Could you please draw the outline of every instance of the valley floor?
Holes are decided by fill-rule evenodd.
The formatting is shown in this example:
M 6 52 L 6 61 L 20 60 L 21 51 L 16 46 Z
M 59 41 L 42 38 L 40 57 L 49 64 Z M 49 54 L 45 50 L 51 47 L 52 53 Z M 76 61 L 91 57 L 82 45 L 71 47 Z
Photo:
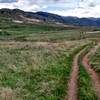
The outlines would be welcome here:
M 17 23 L 11 22 L 8 18 L 0 17 L 0 100 L 100 100 L 100 44 L 100 35 L 99 31 L 94 33 L 94 29 L 99 30 L 99 28 L 89 27 L 80 27 L 72 26 L 74 27 L 66 26 L 68 27 L 62 26 L 53 25 L 46 23 L 32 23 Z M 90 51 L 93 50 L 93 52 Z M 89 31 L 91 32 L 86 32 Z

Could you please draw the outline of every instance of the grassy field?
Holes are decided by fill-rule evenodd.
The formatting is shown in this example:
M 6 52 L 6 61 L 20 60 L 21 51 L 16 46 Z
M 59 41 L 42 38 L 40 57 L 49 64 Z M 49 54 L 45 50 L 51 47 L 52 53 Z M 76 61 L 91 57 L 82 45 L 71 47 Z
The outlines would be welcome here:
M 66 84 L 68 80 L 68 77 L 70 72 L 72 59 L 72 55 L 74 51 L 78 50 L 78 48 L 86 44 L 82 41 L 70 41 L 72 42 L 56 43 L 51 43 L 45 42 L 41 43 L 35 42 L 37 43 L 27 42 L 0 42 L 0 90 L 1 96 L 0 98 L 4 98 L 6 94 L 6 97 L 7 99 L 9 94 L 13 99 L 14 100 L 58 100 L 62 98 L 64 96 L 65 92 Z
M 22 41 L 51 41 L 56 42 L 54 41 L 71 40 L 78 40 L 86 38 L 90 38 L 92 36 L 94 38 L 99 36 L 99 33 L 95 33 L 95 35 L 90 33 L 86 33 L 86 31 L 88 28 L 73 27 L 67 26 L 62 26 L 49 24 L 43 23 L 32 23 L 34 24 L 28 23 L 20 23 L 22 24 L 11 22 L 11 19 L 0 17 L 0 40 L 7 40 Z
M 33 23 L 35 24 L 24 23 L 20 24 L 11 22 L 11 19 L 0 17 L 0 100 L 62 100 L 66 94 L 68 79 L 69 81 L 69 75 L 71 71 L 73 56 L 87 44 L 91 42 L 92 41 L 98 41 L 95 39 L 100 37 L 99 33 L 94 34 L 92 33 L 86 33 L 86 29 L 74 27 L 67 27 L 48 24 L 44 24 L 40 23 L 41 24 Z M 91 87 L 90 77 L 88 75 L 84 69 L 83 66 L 80 66 L 79 79 L 79 96 L 80 100 L 93 100 L 91 99 L 96 100 L 96 97 L 94 92 Z M 98 60 L 100 48 L 99 48 L 96 53 L 90 56 L 94 59 L 90 59 L 91 62 L 96 62 L 96 68 L 99 69 L 99 60 Z

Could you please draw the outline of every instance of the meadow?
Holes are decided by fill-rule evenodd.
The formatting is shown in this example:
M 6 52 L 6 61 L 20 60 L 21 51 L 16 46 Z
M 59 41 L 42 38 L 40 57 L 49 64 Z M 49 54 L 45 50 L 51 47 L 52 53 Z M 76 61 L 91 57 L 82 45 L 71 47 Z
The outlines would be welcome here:
M 1 98 L 7 97 L 7 92 L 13 99 L 14 100 L 57 100 L 62 99 L 65 93 L 66 84 L 68 80 L 69 73 L 70 73 L 72 58 L 73 53 L 81 47 L 87 44 L 82 41 L 75 41 L 71 42 L 53 43 L 52 43 L 47 43 L 49 42 L 43 43 L 45 42 L 41 43 L 35 42 L 37 43 L 27 42 L 29 43 L 23 42 L 0 42 L 0 88 Z
M 66 92 L 68 88 L 68 84 L 69 78 L 71 71 L 72 66 L 73 58 L 79 51 L 92 43 L 98 42 L 100 35 L 99 33 L 95 33 L 95 34 L 87 32 L 93 30 L 93 28 L 80 27 L 64 26 L 55 25 L 44 23 L 15 23 L 10 21 L 12 20 L 4 17 L 0 17 L 0 100 L 64 100 L 65 97 L 67 93 Z M 97 99 L 96 95 L 92 87 L 91 80 L 89 76 L 81 63 L 79 63 L 80 68 L 79 73 L 79 87 L 78 87 L 80 100 L 90 100 L 94 98 L 93 100 Z M 91 55 L 93 59 L 91 60 L 90 58 L 90 62 L 96 62 L 96 68 L 100 69 L 99 68 L 98 60 L 100 48 L 96 51 L 96 57 L 95 54 Z
M 93 33 L 86 33 L 86 31 L 93 30 L 95 29 L 93 28 L 81 27 L 75 26 L 77 27 L 73 26 L 70 26 L 56 25 L 45 23 L 17 23 L 11 22 L 11 19 L 3 17 L 0 17 L 0 40 L 4 40 L 4 41 L 8 40 L 21 41 L 51 41 L 55 42 L 56 41 L 60 41 L 65 40 L 63 41 L 70 40 L 79 40 L 87 38 L 92 38 L 90 37 L 96 38 L 100 36 L 99 33 L 91 34 Z

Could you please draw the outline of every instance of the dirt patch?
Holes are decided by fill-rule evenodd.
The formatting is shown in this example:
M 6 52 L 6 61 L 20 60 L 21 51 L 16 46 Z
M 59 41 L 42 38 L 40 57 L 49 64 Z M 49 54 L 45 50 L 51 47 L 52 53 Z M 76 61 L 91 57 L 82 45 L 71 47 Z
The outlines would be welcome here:
M 73 59 L 72 69 L 69 79 L 70 79 L 68 84 L 68 88 L 67 97 L 66 95 L 65 100 L 78 100 L 78 81 L 79 67 L 78 62 L 79 56 L 83 51 L 85 49 L 82 50 L 77 54 L 76 55 Z

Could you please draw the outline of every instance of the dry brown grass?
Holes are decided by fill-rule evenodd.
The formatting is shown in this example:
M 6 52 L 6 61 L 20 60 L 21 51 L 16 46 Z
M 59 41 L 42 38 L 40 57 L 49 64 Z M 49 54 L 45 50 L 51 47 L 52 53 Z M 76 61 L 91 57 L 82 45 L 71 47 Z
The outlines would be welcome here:
M 11 41 L 7 42 L 0 42 L 0 87 L 4 87 L 0 89 L 0 96 L 1 96 L 0 100 L 57 100 L 62 96 L 65 89 L 65 82 L 68 78 L 68 77 L 70 70 L 71 59 L 69 56 L 75 49 L 80 47 L 90 42 L 88 41 L 72 41 L 52 42 L 20 42 Z M 67 75 L 67 79 L 65 81 L 65 79 Z
M 10 88 L 8 87 L 5 88 L 3 87 L 1 88 L 0 89 L 0 100 L 16 100 L 15 97 L 14 91 Z

